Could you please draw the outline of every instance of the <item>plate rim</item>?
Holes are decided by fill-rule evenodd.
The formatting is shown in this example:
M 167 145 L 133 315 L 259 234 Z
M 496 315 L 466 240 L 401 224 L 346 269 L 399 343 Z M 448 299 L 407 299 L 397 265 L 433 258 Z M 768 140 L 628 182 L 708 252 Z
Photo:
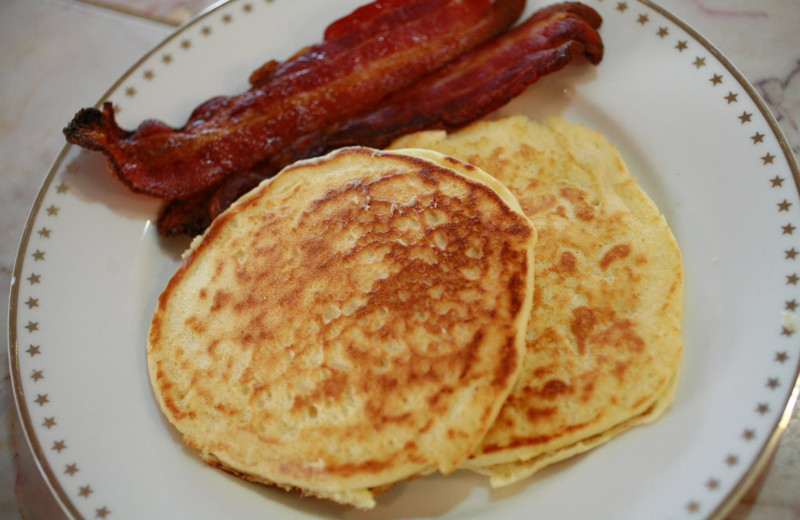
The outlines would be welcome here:
M 35 464 L 52 495 L 65 514 L 74 520 L 85 520 L 65 491 L 55 473 L 47 461 L 44 450 L 36 436 L 30 413 L 26 404 L 19 364 L 19 350 L 17 340 L 17 308 L 21 276 L 28 244 L 33 232 L 33 224 L 48 190 L 68 153 L 75 145 L 65 144 L 61 149 L 47 171 L 29 211 L 19 243 L 11 276 L 7 330 L 9 372 L 14 404 L 26 444 L 32 453 Z M 239 0 L 219 0 L 204 9 L 182 24 L 176 27 L 137 60 L 105 90 L 93 107 L 99 109 L 111 96 L 142 64 L 189 28 L 224 6 Z
M 25 441 L 32 453 L 34 461 L 48 488 L 65 514 L 76 520 L 84 519 L 67 494 L 55 473 L 48 463 L 44 451 L 36 435 L 22 386 L 17 339 L 17 312 L 20 282 L 28 244 L 33 233 L 33 223 L 40 210 L 46 194 L 65 158 L 74 145 L 65 144 L 49 167 L 28 213 L 18 248 L 11 276 L 7 333 L 9 372 L 15 409 L 20 420 Z M 792 177 L 796 193 L 800 199 L 800 166 L 782 129 L 761 96 L 751 83 L 721 51 L 699 32 L 681 18 L 652 0 L 636 0 L 637 3 L 652 9 L 687 33 L 719 62 L 731 75 L 755 105 L 777 141 Z M 800 361 L 798 361 L 794 376 L 794 383 L 787 396 L 783 409 L 772 426 L 771 431 L 753 461 L 715 509 L 705 517 L 709 520 L 720 520 L 730 513 L 770 462 L 791 419 L 800 394 Z M 99 109 L 122 84 L 136 72 L 141 65 L 191 27 L 216 11 L 240 0 L 219 0 L 202 10 L 186 22 L 175 28 L 131 65 L 101 96 L 93 106 Z
M 726 69 L 745 91 L 756 106 L 775 137 L 786 160 L 793 179 L 796 191 L 800 196 L 800 166 L 782 129 L 761 96 L 752 84 L 724 54 L 704 36 L 682 19 L 652 0 L 636 0 L 642 4 L 651 8 L 681 28 L 700 44 Z M 794 384 L 788 395 L 785 405 L 772 430 L 757 456 L 736 484 L 727 494 L 716 508 L 707 518 L 711 520 L 722 520 L 731 512 L 765 469 L 777 449 L 780 440 L 790 421 L 800 393 L 800 360 L 795 370 Z

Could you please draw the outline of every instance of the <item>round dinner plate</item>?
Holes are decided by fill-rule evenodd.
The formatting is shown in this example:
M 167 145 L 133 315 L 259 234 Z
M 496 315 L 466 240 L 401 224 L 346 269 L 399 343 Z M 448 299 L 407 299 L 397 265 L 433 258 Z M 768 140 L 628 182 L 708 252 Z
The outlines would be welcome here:
M 585 0 L 604 17 L 605 58 L 597 68 L 582 61 L 543 79 L 493 116 L 524 113 L 537 120 L 554 113 L 601 131 L 618 147 L 636 178 L 664 213 L 683 251 L 685 266 L 685 346 L 676 401 L 658 422 L 631 430 L 595 450 L 556 465 L 510 487 L 492 490 L 485 478 L 463 470 L 447 477 L 431 476 L 396 485 L 379 498 L 376 510 L 363 512 L 249 483 L 204 464 L 163 418 L 151 391 L 145 359 L 147 329 L 158 295 L 177 266 L 188 239 L 161 239 L 153 225 L 161 203 L 129 192 L 109 175 L 101 155 L 66 146 L 48 173 L 27 223 L 13 274 L 9 323 L 9 351 L 14 392 L 29 443 L 46 481 L 67 514 L 74 518 L 142 519 L 437 518 L 660 519 L 718 518 L 733 505 L 768 457 L 788 421 L 798 390 L 800 319 L 800 205 L 797 164 L 773 117 L 741 74 L 699 34 L 659 6 L 646 1 Z M 308 0 L 234 0 L 215 6 L 182 27 L 133 66 L 102 98 L 116 104 L 120 126 L 131 129 L 150 116 L 180 127 L 195 106 L 212 96 L 246 91 L 248 74 L 268 59 L 284 59 L 302 47 L 320 40 L 325 26 L 364 1 L 312 2 Z M 529 1 L 528 12 L 540 6 Z

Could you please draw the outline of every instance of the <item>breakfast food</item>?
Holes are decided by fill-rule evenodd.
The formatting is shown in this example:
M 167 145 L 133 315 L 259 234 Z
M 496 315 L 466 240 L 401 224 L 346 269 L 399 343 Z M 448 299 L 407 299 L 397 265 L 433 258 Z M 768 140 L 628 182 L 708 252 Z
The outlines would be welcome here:
M 400 138 L 392 146 L 428 148 L 464 160 L 489 172 L 510 189 L 537 230 L 539 238 L 536 248 L 534 304 L 526 335 L 526 352 L 519 380 L 481 446 L 462 466 L 490 474 L 493 486 L 509 484 L 527 476 L 546 465 L 587 450 L 640 423 L 656 419 L 671 403 L 682 349 L 681 328 L 683 280 L 681 254 L 662 214 L 630 175 L 621 156 L 602 134 L 554 116 L 539 125 L 521 115 L 494 121 L 479 122 L 449 135 L 442 131 L 426 131 Z
M 500 36 L 461 57 L 438 72 L 427 76 L 414 84 L 391 95 L 377 107 L 352 119 L 338 122 L 317 140 L 305 138 L 328 150 L 369 140 L 371 146 L 383 148 L 402 135 L 425 129 L 455 130 L 469 124 L 503 106 L 542 76 L 561 69 L 580 55 L 596 66 L 603 59 L 604 45 L 596 30 L 601 26 L 602 19 L 594 9 L 578 2 L 566 2 L 545 7 L 537 11 L 526 20 Z
M 377 0 L 330 24 L 322 42 L 305 48 L 281 64 L 273 59 L 250 74 L 251 89 L 238 95 L 214 97 L 196 108 L 183 126 L 177 129 L 151 118 L 132 131 L 117 126 L 113 104 L 80 110 L 63 131 L 68 142 L 106 155 L 110 169 L 130 190 L 168 200 L 156 225 L 163 235 L 199 234 L 235 199 L 296 160 L 317 156 L 348 144 L 381 148 L 400 135 L 425 128 L 456 128 L 475 120 L 509 101 L 541 76 L 555 72 L 583 54 L 594 65 L 602 59 L 603 45 L 597 30 L 602 20 L 595 10 L 576 1 L 553 4 L 537 10 L 521 25 L 507 32 L 525 8 L 525 0 Z
M 603 19 L 592 8 L 576 2 L 566 2 L 542 8 L 516 27 L 412 85 L 393 94 L 373 108 L 350 119 L 344 119 L 299 139 L 252 170 L 231 173 L 219 186 L 184 200 L 173 201 L 163 211 L 158 222 L 159 230 L 165 235 L 199 233 L 222 211 L 240 196 L 263 180 L 295 160 L 316 156 L 343 146 L 358 145 L 382 148 L 401 135 L 424 129 L 441 128 L 449 130 L 459 128 L 484 116 L 507 103 L 540 77 L 561 69 L 579 56 L 585 56 L 590 63 L 599 64 L 603 55 L 603 44 L 597 31 Z
M 355 146 L 290 166 L 237 201 L 195 240 L 159 299 L 148 337 L 148 366 L 154 393 L 163 413 L 205 461 L 248 479 L 363 508 L 374 507 L 374 491 L 406 478 L 438 470 L 446 474 L 460 466 L 481 443 L 518 377 L 532 302 L 534 229 L 508 189 L 478 168 L 427 150 L 386 152 Z
M 175 129 L 160 121 L 148 120 L 132 131 L 123 130 L 115 123 L 113 106 L 106 102 L 102 111 L 92 108 L 80 110 L 65 130 L 67 141 L 106 155 L 114 173 L 133 191 L 167 199 L 185 198 L 219 182 L 230 172 L 250 168 L 291 144 L 293 140 L 373 105 L 389 94 L 415 81 L 498 34 L 516 20 L 523 6 L 522 0 L 499 0 L 493 4 L 488 0 L 407 0 L 408 9 L 382 9 L 382 15 L 374 18 L 359 11 L 334 23 L 323 42 L 305 49 L 282 64 L 272 62 L 266 67 L 261 67 L 251 79 L 254 83 L 249 90 L 239 95 L 215 97 L 196 108 L 184 126 Z M 417 3 L 431 3 L 428 9 L 412 9 Z

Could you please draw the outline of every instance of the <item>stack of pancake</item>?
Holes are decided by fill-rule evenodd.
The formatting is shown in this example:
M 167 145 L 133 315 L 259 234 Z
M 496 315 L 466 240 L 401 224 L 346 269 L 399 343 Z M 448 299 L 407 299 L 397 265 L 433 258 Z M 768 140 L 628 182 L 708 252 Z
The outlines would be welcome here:
M 354 147 L 290 166 L 243 197 L 196 239 L 159 299 L 149 334 L 148 363 L 154 392 L 164 414 L 205 461 L 248 479 L 363 508 L 375 506 L 374 495 L 396 482 L 424 474 L 466 468 L 490 475 L 492 486 L 511 484 L 544 466 L 596 446 L 632 426 L 656 419 L 672 401 L 681 348 L 682 267 L 679 249 L 663 217 L 628 172 L 616 149 L 599 133 L 554 117 L 538 125 L 521 116 L 474 124 L 453 134 L 430 130 L 403 137 L 386 151 Z

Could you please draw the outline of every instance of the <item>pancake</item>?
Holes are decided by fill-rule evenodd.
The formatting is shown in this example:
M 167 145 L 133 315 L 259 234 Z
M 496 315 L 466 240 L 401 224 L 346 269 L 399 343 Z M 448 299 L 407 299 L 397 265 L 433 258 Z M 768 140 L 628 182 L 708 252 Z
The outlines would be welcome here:
M 534 305 L 526 336 L 526 352 L 519 380 L 479 449 L 462 465 L 491 475 L 492 486 L 511 484 L 554 462 L 595 447 L 631 427 L 657 419 L 671 403 L 683 344 L 681 334 L 683 287 L 682 260 L 677 243 L 658 208 L 633 179 L 619 153 L 603 134 L 554 116 L 539 125 L 519 115 L 495 121 L 477 123 L 449 135 L 442 131 L 425 131 L 400 138 L 391 146 L 428 148 L 463 160 L 486 170 L 509 188 L 537 229 Z
M 521 367 L 526 326 L 532 303 L 534 229 L 509 191 L 484 171 L 434 152 L 407 150 L 397 153 L 354 147 L 290 166 L 237 201 L 194 241 L 159 299 L 150 327 L 147 358 L 154 394 L 165 416 L 204 460 L 244 478 L 363 508 L 374 507 L 373 490 L 419 474 L 454 471 L 478 447 L 512 388 Z

